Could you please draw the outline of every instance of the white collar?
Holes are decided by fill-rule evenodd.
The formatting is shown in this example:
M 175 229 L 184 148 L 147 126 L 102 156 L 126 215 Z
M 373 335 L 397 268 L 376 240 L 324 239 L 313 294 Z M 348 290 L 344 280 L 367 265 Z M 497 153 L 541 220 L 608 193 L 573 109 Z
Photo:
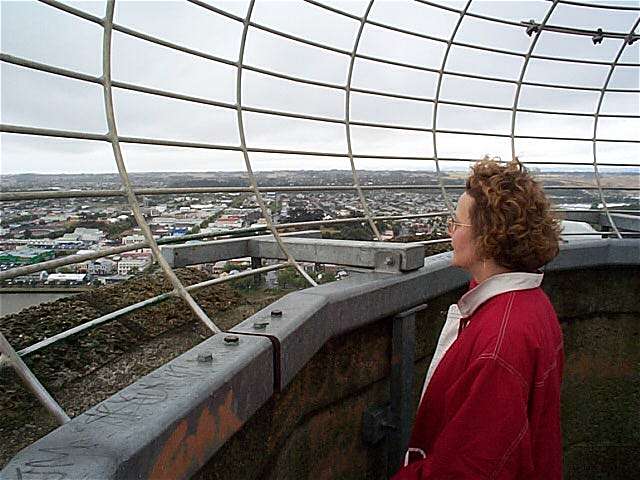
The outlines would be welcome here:
M 504 292 L 530 289 L 539 287 L 543 278 L 543 273 L 510 272 L 495 275 L 490 277 L 462 296 L 458 302 L 458 306 L 463 318 L 470 317 L 478 307 L 491 298 Z

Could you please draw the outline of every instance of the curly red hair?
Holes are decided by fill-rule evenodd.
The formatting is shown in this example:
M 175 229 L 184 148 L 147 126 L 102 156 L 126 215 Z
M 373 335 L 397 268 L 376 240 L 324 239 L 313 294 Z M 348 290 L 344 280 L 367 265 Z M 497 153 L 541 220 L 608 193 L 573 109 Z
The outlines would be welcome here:
M 500 265 L 511 270 L 532 272 L 536 270 L 554 258 L 558 253 L 561 228 L 559 220 L 552 215 L 550 203 L 541 186 L 517 159 L 505 164 L 500 164 L 493 160 L 486 158 L 477 162 L 472 168 L 472 173 L 466 181 L 466 191 L 475 201 L 471 211 L 471 222 L 473 230 L 477 237 L 477 247 L 480 258 L 492 258 Z

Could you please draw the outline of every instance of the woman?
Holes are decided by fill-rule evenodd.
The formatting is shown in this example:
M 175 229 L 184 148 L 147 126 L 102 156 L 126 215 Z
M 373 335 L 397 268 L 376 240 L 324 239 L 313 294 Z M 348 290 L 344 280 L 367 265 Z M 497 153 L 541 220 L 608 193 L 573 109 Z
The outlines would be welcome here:
M 486 159 L 475 164 L 466 183 L 466 191 L 459 199 L 455 215 L 448 224 L 453 246 L 453 265 L 467 270 L 472 277 L 469 291 L 450 310 L 426 377 L 404 466 L 392 479 L 557 479 L 562 477 L 562 452 L 560 422 L 560 392 L 563 361 L 562 333 L 554 310 L 540 286 L 543 275 L 537 270 L 557 255 L 560 229 L 550 210 L 550 204 L 541 187 L 517 160 L 505 165 Z

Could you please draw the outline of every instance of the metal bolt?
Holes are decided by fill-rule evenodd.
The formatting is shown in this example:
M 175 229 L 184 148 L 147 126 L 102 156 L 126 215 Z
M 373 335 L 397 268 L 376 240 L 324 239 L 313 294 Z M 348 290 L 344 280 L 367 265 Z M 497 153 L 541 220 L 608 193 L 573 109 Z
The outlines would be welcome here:
M 200 353 L 197 358 L 198 362 L 203 363 L 207 363 L 212 362 L 213 358 L 213 355 L 210 353 Z
M 273 317 L 282 317 L 283 314 L 281 310 L 272 310 L 270 314 L 272 318 Z
M 531 35 L 539 31 L 539 25 L 537 25 L 534 19 L 531 19 L 528 23 L 529 23 L 529 25 L 526 30 L 526 34 L 529 36 L 533 36 Z
M 259 330 L 264 329 L 268 326 L 269 322 L 255 322 L 253 325 L 254 329 L 258 329 Z
M 224 337 L 224 342 L 228 344 L 238 344 L 239 342 L 239 337 L 233 335 L 229 335 Z
M 603 42 L 604 37 L 602 28 L 598 28 L 595 35 L 592 37 L 592 41 L 594 45 L 601 43 Z
M 386 257 L 385 262 L 385 263 L 387 266 L 391 266 L 395 263 L 393 258 L 391 257 Z

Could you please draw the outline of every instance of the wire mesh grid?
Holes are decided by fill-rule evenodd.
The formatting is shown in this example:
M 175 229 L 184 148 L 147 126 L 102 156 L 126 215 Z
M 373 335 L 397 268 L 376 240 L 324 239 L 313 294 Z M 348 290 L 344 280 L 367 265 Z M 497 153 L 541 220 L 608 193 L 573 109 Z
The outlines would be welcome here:
M 279 22 L 283 13 L 265 14 L 267 2 L 248 1 L 244 14 L 226 4 L 188 0 L 199 16 L 211 16 L 233 27 L 238 45 L 235 54 L 218 54 L 114 21 L 116 1 L 107 1 L 104 17 L 56 0 L 38 0 L 42 5 L 99 28 L 102 58 L 100 75 L 4 51 L 0 55 L 1 63 L 99 87 L 102 92 L 107 132 L 99 133 L 67 128 L 49 128 L 4 122 L 0 128 L 3 134 L 110 143 L 122 186 L 122 190 L 60 191 L 2 191 L 0 202 L 61 198 L 125 197 L 144 236 L 144 242 L 86 253 L 0 272 L 0 280 L 146 247 L 150 249 L 174 290 L 111 313 L 41 341 L 18 352 L 2 337 L 2 361 L 11 364 L 61 423 L 69 419 L 19 358 L 73 334 L 177 295 L 214 334 L 221 332 L 189 293 L 209 285 L 229 281 L 231 277 L 215 279 L 185 288 L 160 253 L 159 244 L 172 243 L 175 239 L 155 240 L 141 210 L 137 196 L 176 193 L 211 193 L 234 192 L 253 193 L 266 224 L 261 230 L 272 233 L 286 257 L 287 262 L 242 272 L 239 277 L 292 266 L 312 285 L 316 283 L 289 252 L 280 234 L 283 229 L 366 221 L 377 240 L 383 240 L 376 221 L 447 216 L 453 210 L 452 192 L 465 187 L 445 183 L 442 165 L 468 164 L 478 158 L 457 154 L 448 138 L 506 140 L 509 144 L 500 157 L 516 158 L 523 142 L 563 142 L 591 146 L 590 156 L 566 161 L 544 158 L 521 160 L 525 165 L 592 167 L 595 185 L 545 185 L 546 190 L 593 190 L 614 232 L 595 233 L 623 238 L 607 201 L 605 191 L 638 191 L 640 186 L 610 186 L 603 183 L 601 169 L 613 167 L 637 168 L 639 139 L 627 130 L 621 135 L 600 135 L 602 120 L 631 122 L 639 117 L 637 76 L 639 67 L 637 46 L 640 5 L 633 2 L 586 3 L 566 0 L 540 1 L 537 10 L 539 22 L 483 13 L 482 3 L 469 0 L 463 5 L 418 0 L 407 5 L 411 12 L 447 15 L 440 34 L 384 19 L 384 7 L 378 12 L 373 0 L 357 4 L 361 9 L 311 0 L 300 0 L 295 8 L 305 8 L 329 24 L 352 25 L 343 45 L 323 40 Z M 123 145 L 238 153 L 249 181 L 247 187 L 135 188 L 126 166 Z M 232 72 L 231 93 L 217 98 L 111 78 L 118 56 L 113 53 L 114 32 L 119 42 L 126 38 L 228 69 Z M 235 113 L 236 142 L 213 142 L 140 135 L 119 135 L 118 96 L 124 92 L 146 95 L 158 102 L 164 99 Z M 276 224 L 262 195 L 271 192 L 311 192 L 315 191 L 345 191 L 355 193 L 362 217 Z M 255 159 L 262 155 L 304 158 L 320 163 L 329 158 L 348 162 L 352 185 L 260 186 L 254 171 Z M 285 119 L 304 122 L 311 134 L 322 125 L 344 129 L 344 149 L 301 147 L 296 145 L 266 146 L 249 141 L 248 126 L 256 117 L 270 123 Z M 343 116 L 292 108 L 255 106 L 247 98 L 253 78 L 287 83 L 289 89 L 303 88 L 342 96 Z M 259 62 L 260 41 L 281 42 L 339 59 L 345 81 L 283 69 Z M 435 168 L 437 183 L 418 185 L 364 185 L 357 168 L 368 161 L 428 163 Z M 441 211 L 399 215 L 375 215 L 367 201 L 365 191 L 391 190 L 441 193 L 446 208 Z M 354 116 L 355 105 L 363 98 L 429 107 L 421 122 L 372 121 Z M 408 133 L 430 138 L 431 147 L 414 148 L 409 155 L 367 151 L 368 142 L 357 139 L 361 130 Z M 432 76 L 432 95 L 366 85 L 367 67 L 373 72 L 398 70 Z M 609 14 L 624 14 L 633 20 L 628 31 L 560 25 L 555 19 L 564 8 L 594 11 L 603 18 Z M 596 49 L 605 41 L 618 47 L 611 59 L 601 59 L 540 53 L 535 49 L 546 36 L 555 45 L 566 39 L 578 39 Z M 525 90 L 596 96 L 592 111 L 527 106 L 523 100 Z M 529 116 L 543 117 L 592 121 L 590 135 L 522 133 L 520 128 Z M 531 74 L 534 61 L 541 72 L 545 65 L 569 69 L 576 66 L 607 71 L 599 85 L 580 82 L 541 81 Z M 483 31 L 511 28 L 520 36 L 520 49 L 464 39 L 465 25 L 478 21 Z M 448 91 L 462 91 L 459 81 L 480 83 L 494 89 L 509 87 L 511 102 L 479 101 L 457 98 Z M 491 130 L 480 124 L 468 129 L 441 126 L 452 117 L 459 119 L 478 110 L 480 115 L 507 114 L 508 131 Z M 511 72 L 495 74 L 460 69 L 459 56 L 487 61 L 481 54 L 515 67 Z M 391 37 L 407 43 L 418 41 L 425 47 L 424 62 L 402 56 L 402 44 L 385 45 Z M 623 146 L 627 161 L 598 161 L 601 145 Z M 637 108 L 622 112 L 603 108 L 616 94 Z M 632 86 L 611 86 L 615 72 L 631 72 Z M 177 242 L 214 236 L 209 233 L 183 236 Z M 383 48 L 375 48 L 375 34 L 381 35 Z M 236 234 L 256 232 L 237 229 Z M 447 242 L 442 238 L 424 243 Z

